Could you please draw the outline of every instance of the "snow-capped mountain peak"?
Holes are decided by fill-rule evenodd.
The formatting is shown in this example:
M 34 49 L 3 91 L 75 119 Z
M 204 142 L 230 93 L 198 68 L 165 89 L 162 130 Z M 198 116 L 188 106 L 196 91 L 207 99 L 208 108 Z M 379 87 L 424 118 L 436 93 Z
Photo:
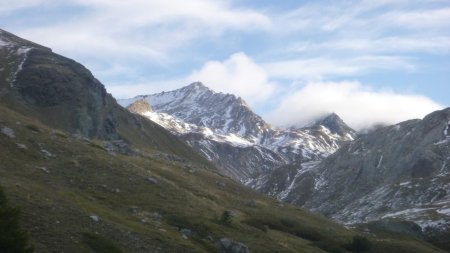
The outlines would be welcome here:
M 119 100 L 119 103 L 123 106 L 127 106 L 137 100 L 145 98 L 155 111 L 165 113 L 185 122 L 212 129 L 221 134 L 231 133 L 241 137 L 249 138 L 256 142 L 257 137 L 263 133 L 265 129 L 269 128 L 268 124 L 259 116 L 252 111 L 242 98 L 237 97 L 234 95 L 215 92 L 208 88 L 203 84 L 198 81 L 182 88 L 176 90 L 149 95 L 139 96 L 131 99 Z
M 140 114 L 150 119 L 179 136 L 205 156 L 234 177 L 242 181 L 246 181 L 257 174 L 290 163 L 295 164 L 323 159 L 337 150 L 344 141 L 352 140 L 355 132 L 350 128 L 335 114 L 323 119 L 314 126 L 297 129 L 276 129 L 264 121 L 260 116 L 253 112 L 244 100 L 231 94 L 226 94 L 213 91 L 200 82 L 196 82 L 176 90 L 149 95 L 140 96 L 130 99 L 118 101 L 124 106 L 128 106 L 134 102 L 141 104 L 144 99 L 154 110 L 141 111 Z M 131 105 L 132 110 L 137 105 Z M 242 149 L 247 149 L 244 153 Z

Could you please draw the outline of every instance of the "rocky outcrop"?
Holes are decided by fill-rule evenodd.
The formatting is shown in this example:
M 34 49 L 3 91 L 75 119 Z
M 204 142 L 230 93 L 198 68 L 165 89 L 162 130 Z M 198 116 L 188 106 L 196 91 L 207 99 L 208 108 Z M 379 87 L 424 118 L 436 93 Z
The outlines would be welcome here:
M 152 109 L 149 103 L 144 99 L 141 99 L 134 102 L 126 107 L 130 112 L 137 114 L 141 114 L 152 111 Z

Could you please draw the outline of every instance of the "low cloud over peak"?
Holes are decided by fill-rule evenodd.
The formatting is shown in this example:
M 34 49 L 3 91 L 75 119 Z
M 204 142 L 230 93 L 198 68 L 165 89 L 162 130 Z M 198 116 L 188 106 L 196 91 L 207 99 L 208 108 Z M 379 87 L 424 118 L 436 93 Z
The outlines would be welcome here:
M 254 104 L 263 101 L 273 94 L 275 87 L 274 83 L 269 82 L 268 77 L 264 69 L 258 65 L 243 52 L 232 54 L 229 58 L 222 62 L 218 61 L 210 61 L 204 64 L 201 69 L 193 72 L 188 78 L 189 82 L 193 82 L 199 80 L 204 83 L 209 87 L 217 91 L 235 94 L 242 97 L 251 104 Z
M 402 94 L 387 90 L 375 90 L 367 87 L 358 82 L 319 82 L 317 83 L 311 83 L 285 97 L 284 99 L 276 109 L 267 115 L 268 121 L 276 125 L 289 126 L 295 125 L 301 126 L 310 122 L 323 115 L 333 112 L 337 113 L 350 126 L 358 130 L 368 128 L 376 124 L 394 124 L 406 120 L 416 118 L 421 118 L 431 112 L 442 108 L 443 106 L 424 96 L 412 94 Z

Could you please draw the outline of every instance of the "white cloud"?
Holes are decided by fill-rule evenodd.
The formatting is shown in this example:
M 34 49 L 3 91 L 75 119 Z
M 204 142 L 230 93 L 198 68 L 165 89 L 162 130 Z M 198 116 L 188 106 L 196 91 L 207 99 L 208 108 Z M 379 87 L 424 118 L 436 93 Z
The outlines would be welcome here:
M 121 58 L 145 57 L 156 60 L 164 60 L 167 52 L 172 49 L 185 46 L 194 39 L 218 36 L 229 30 L 237 30 L 241 31 L 267 29 L 271 24 L 270 18 L 254 10 L 232 8 L 228 1 L 200 0 L 193 0 L 185 3 L 175 0 L 134 0 L 124 1 L 90 0 L 69 0 L 64 4 L 71 3 L 86 9 L 85 11 L 78 13 L 76 18 L 69 18 L 65 20 L 60 20 L 36 27 L 32 25 L 22 28 L 18 33 L 36 42 L 48 45 L 60 52 L 71 55 L 92 55 L 96 56 Z M 37 0 L 27 0 L 31 3 L 23 7 L 49 3 L 49 1 Z
M 384 124 L 394 124 L 406 120 L 416 118 L 421 118 L 431 112 L 442 108 L 442 106 L 428 98 L 423 96 L 411 94 L 402 94 L 387 90 L 374 90 L 357 82 L 325 82 L 323 83 L 310 83 L 301 89 L 287 96 L 282 102 L 277 109 L 270 113 L 267 117 L 269 122 L 282 126 L 290 126 L 294 125 L 301 126 L 327 114 L 334 112 L 338 114 L 344 121 L 352 127 L 359 130 L 381 123 Z
M 442 28 L 447 29 L 450 25 L 450 8 L 440 8 L 438 9 L 419 10 L 411 11 L 397 11 L 389 12 L 381 16 L 380 15 L 380 19 L 389 24 L 393 26 L 401 26 L 406 27 L 410 29 L 421 30 L 427 28 Z
M 362 38 L 352 38 L 340 39 L 320 43 L 304 42 L 299 42 L 292 45 L 286 50 L 293 52 L 311 52 L 312 50 L 319 51 L 327 50 L 360 52 L 385 53 L 393 52 L 397 53 L 404 52 L 424 52 L 440 54 L 445 53 L 450 53 L 450 36 L 444 36 L 438 35 L 436 36 L 390 36 L 376 39 Z
M 31 7 L 36 6 L 45 2 L 45 0 L 17 0 L 13 1 L 1 1 L 0 4 L 0 14 L 13 12 L 14 11 L 20 9 L 27 8 Z
M 226 60 L 222 62 L 216 61 L 207 62 L 200 70 L 194 71 L 188 79 L 190 81 L 200 81 L 214 90 L 229 93 L 235 94 L 242 97 L 251 104 L 258 103 L 272 95 L 275 89 L 275 85 L 269 81 L 266 72 L 250 58 L 245 53 L 237 53 L 232 55 Z
M 378 70 L 414 70 L 415 66 L 406 57 L 384 56 L 360 56 L 346 59 L 324 58 L 300 59 L 275 62 L 266 64 L 264 67 L 271 77 L 275 77 L 287 79 L 316 80 L 322 80 L 328 77 L 345 76 L 355 76 Z

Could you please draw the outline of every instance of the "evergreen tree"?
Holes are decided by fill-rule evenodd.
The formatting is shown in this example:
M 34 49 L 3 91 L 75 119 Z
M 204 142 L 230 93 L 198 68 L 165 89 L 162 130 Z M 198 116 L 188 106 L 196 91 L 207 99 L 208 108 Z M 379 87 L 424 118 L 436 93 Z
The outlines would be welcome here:
M 20 218 L 20 213 L 19 209 L 11 206 L 7 200 L 2 188 L 0 188 L 0 252 L 5 253 L 28 253 L 33 252 L 32 247 L 28 246 L 28 236 L 26 232 L 20 228 L 19 220 Z

